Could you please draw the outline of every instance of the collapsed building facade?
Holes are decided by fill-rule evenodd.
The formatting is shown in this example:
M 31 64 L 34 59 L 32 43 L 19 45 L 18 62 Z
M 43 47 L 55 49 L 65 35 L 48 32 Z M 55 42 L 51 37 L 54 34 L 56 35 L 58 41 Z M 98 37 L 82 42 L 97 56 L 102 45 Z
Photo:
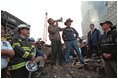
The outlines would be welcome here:
M 6 11 L 1 10 L 1 24 L 5 27 L 6 31 L 6 35 L 7 39 L 11 40 L 10 39 L 12 38 L 13 35 L 14 37 L 15 31 L 16 30 L 18 25 L 21 24 L 25 24 L 29 26 L 30 28 L 30 25 L 21 20 L 15 16 L 11 14 Z

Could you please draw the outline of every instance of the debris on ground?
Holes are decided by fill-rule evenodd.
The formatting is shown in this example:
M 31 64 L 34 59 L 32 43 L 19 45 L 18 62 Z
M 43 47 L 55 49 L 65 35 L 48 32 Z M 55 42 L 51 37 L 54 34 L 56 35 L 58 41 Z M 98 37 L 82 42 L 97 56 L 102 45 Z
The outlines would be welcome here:
M 77 62 L 73 64 L 73 61 L 70 65 L 66 65 L 64 62 L 60 67 L 59 65 L 51 66 L 48 62 L 48 65 L 47 63 L 44 69 L 45 73 L 41 73 L 40 70 L 35 72 L 34 76 L 32 77 L 37 78 L 105 78 L 104 74 L 103 59 L 99 58 L 97 59 L 84 59 L 85 63 L 85 64 L 86 65 L 81 67 L 79 62 Z

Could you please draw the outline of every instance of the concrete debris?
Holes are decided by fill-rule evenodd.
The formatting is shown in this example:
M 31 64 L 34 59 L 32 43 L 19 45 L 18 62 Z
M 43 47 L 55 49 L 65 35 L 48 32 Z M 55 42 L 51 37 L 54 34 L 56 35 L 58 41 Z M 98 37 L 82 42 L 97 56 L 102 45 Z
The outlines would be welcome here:
M 44 68 L 46 72 L 46 74 L 41 74 L 43 73 L 39 74 L 34 74 L 36 75 L 32 78 L 105 78 L 104 72 L 103 61 L 102 59 L 97 60 L 89 59 L 85 59 L 85 63 L 86 65 L 82 67 L 79 66 L 81 66 L 79 62 L 75 62 L 77 63 L 72 65 L 74 66 L 70 65 L 69 65 L 64 64 L 66 63 L 62 64 L 62 66 L 57 65 L 53 66 L 52 67 L 49 63 L 47 64 L 46 64 L 45 68 Z

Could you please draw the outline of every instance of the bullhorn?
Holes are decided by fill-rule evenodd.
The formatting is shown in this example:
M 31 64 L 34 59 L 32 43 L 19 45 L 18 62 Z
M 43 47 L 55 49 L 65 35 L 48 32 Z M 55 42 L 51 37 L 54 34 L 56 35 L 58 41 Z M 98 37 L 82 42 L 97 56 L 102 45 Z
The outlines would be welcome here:
M 61 18 L 54 21 L 58 22 L 63 22 L 63 18 L 61 17 Z

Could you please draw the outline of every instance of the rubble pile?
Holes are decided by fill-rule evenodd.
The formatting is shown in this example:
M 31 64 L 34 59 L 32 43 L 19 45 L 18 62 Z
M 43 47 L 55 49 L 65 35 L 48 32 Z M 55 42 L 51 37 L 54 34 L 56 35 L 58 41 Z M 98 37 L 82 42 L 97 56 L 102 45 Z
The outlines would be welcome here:
M 80 65 L 77 61 L 73 66 L 73 63 L 72 63 L 68 65 L 67 66 L 64 62 L 62 65 L 62 66 L 57 65 L 53 66 L 49 65 L 51 64 L 46 64 L 45 68 L 44 69 L 45 73 L 41 73 L 40 70 L 35 73 L 38 73 L 34 75 L 34 78 L 102 78 L 106 77 L 104 75 L 104 70 L 103 65 L 104 67 L 103 63 L 104 63 L 102 59 L 101 59 L 95 58 L 97 59 L 84 59 L 85 63 L 85 66 L 84 67 L 80 67 Z

